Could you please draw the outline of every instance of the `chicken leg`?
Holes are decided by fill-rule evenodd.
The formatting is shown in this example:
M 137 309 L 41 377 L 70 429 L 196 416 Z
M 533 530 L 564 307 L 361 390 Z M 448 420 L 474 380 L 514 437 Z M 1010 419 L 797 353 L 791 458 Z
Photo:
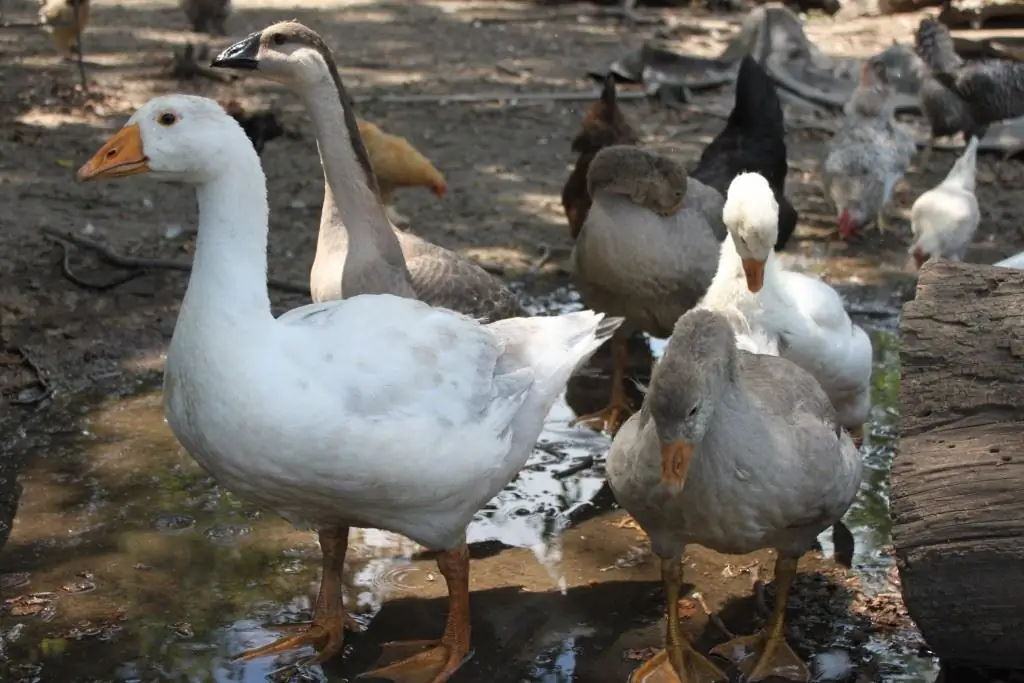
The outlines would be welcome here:
M 762 680 L 772 675 L 806 683 L 810 680 L 810 674 L 804 663 L 785 641 L 784 622 L 789 592 L 797 570 L 798 559 L 780 555 L 777 560 L 775 570 L 776 596 L 774 608 L 765 629 L 751 636 L 738 637 L 714 648 L 711 652 L 729 659 L 737 659 L 734 655 L 737 649 L 744 653 L 737 663 L 750 683 Z M 756 657 L 746 655 L 751 649 L 756 653 Z
M 360 630 L 359 624 L 345 612 L 342 589 L 342 579 L 349 532 L 348 527 L 324 528 L 318 533 L 323 556 L 321 584 L 316 603 L 312 623 L 297 625 L 273 625 L 268 628 L 279 631 L 298 631 L 294 635 L 286 636 L 267 645 L 246 651 L 235 657 L 235 661 L 244 661 L 260 657 L 277 654 L 310 645 L 318 651 L 314 662 L 327 661 L 342 650 L 344 626 L 348 626 L 350 630 Z
M 411 641 L 387 643 L 382 647 L 391 651 L 419 651 L 414 654 L 389 665 L 359 675 L 358 677 L 386 678 L 401 683 L 445 683 L 465 662 L 470 656 L 469 555 L 467 546 L 463 543 L 453 549 L 444 551 L 437 557 L 437 565 L 446 582 L 449 594 L 449 611 L 445 631 L 440 641 Z
M 621 328 L 614 333 L 610 343 L 612 356 L 611 393 L 609 405 L 597 412 L 580 416 L 573 420 L 572 425 L 585 424 L 599 431 L 607 432 L 610 436 L 614 436 L 620 426 L 633 411 L 631 407 L 624 388 L 625 376 L 629 358 L 628 351 L 628 332 L 624 333 Z
M 667 617 L 666 648 L 635 670 L 629 679 L 629 683 L 713 683 L 726 680 L 725 674 L 704 656 L 697 652 L 682 633 L 679 624 L 679 602 L 683 576 L 681 557 L 661 559 L 661 571 L 667 603 Z
M 876 217 L 876 225 L 878 230 L 883 234 L 889 232 L 890 228 L 887 221 L 884 216 L 883 212 L 880 210 Z

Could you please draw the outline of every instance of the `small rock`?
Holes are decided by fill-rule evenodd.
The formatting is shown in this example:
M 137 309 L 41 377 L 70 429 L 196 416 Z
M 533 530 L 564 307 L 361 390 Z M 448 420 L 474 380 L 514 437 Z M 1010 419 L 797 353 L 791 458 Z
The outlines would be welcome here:
M 178 622 L 170 625 L 171 630 L 178 636 L 184 638 L 192 638 L 194 635 L 194 631 L 190 623 L 186 622 Z
M 196 524 L 196 519 L 188 515 L 181 514 L 179 515 L 163 515 L 154 519 L 152 525 L 155 530 L 160 531 L 178 531 L 194 527 Z
M 234 524 L 216 524 L 207 529 L 203 534 L 209 541 L 219 545 L 228 545 L 234 542 L 237 538 L 248 535 L 252 532 L 252 528 L 246 525 Z

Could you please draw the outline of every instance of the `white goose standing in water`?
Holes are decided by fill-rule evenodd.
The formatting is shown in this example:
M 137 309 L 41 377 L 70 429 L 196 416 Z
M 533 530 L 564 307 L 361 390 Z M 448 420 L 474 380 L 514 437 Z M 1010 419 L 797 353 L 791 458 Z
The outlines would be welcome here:
M 346 616 L 340 587 L 349 527 L 373 527 L 400 533 L 439 553 L 438 564 L 449 589 L 449 615 L 442 639 L 414 656 L 372 673 L 398 680 L 443 683 L 458 669 L 470 651 L 469 560 L 464 534 L 473 514 L 507 485 L 525 464 L 549 410 L 574 370 L 622 323 L 588 311 L 546 318 L 515 318 L 484 325 L 459 313 L 384 293 L 303 306 L 273 318 L 266 282 L 268 217 L 265 179 L 256 152 L 240 127 L 214 100 L 174 94 L 149 100 L 77 173 L 80 180 L 114 179 L 143 173 L 195 186 L 199 207 L 199 227 L 193 268 L 168 352 L 164 380 L 164 407 L 170 428 L 189 453 L 227 489 L 281 515 L 299 527 L 317 527 L 323 551 L 323 574 L 312 623 L 299 633 L 246 654 L 253 657 L 313 644 L 321 661 L 340 653 Z

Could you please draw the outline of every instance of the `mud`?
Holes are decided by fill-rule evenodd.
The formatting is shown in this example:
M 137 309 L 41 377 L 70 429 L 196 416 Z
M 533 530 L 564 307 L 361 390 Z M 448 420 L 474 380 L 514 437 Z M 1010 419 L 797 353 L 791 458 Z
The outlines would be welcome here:
M 348 637 L 345 655 L 321 670 L 290 658 L 235 664 L 230 655 L 274 637 L 264 624 L 308 619 L 320 557 L 314 539 L 220 491 L 173 441 L 160 412 L 159 369 L 186 280 L 181 273 L 150 269 L 118 287 L 75 285 L 61 272 L 62 250 L 43 236 L 42 227 L 70 231 L 129 255 L 188 259 L 195 204 L 188 190 L 145 181 L 75 186 L 72 171 L 140 104 L 158 92 L 185 91 L 279 110 L 290 135 L 270 143 L 263 157 L 272 205 L 270 273 L 298 284 L 307 279 L 323 185 L 312 136 L 297 102 L 278 88 L 259 82 L 172 81 L 165 75 L 171 47 L 196 40 L 173 2 L 119 4 L 98 0 L 86 39 L 91 85 L 88 95 L 75 85 L 76 71 L 55 56 L 40 32 L 0 30 L 0 214 L 0 389 L 9 402 L 0 416 L 0 543 L 15 512 L 14 529 L 0 557 L 0 679 L 8 681 L 343 681 L 371 666 L 383 641 L 440 635 L 445 615 L 444 586 L 431 560 L 404 539 L 371 530 L 352 537 L 347 599 L 369 628 Z M 523 476 L 480 514 L 472 527 L 474 656 L 454 681 L 620 682 L 660 642 L 663 608 L 657 568 L 643 537 L 612 504 L 601 471 L 607 439 L 566 426 L 573 413 L 593 410 L 606 394 L 607 357 L 599 353 L 586 374 L 573 381 Z M 802 217 L 788 260 L 794 267 L 820 273 L 847 295 L 856 320 L 870 330 L 877 357 L 863 494 L 846 519 L 856 537 L 853 571 L 809 553 L 791 603 L 790 642 L 807 659 L 838 647 L 848 652 L 859 681 L 932 682 L 937 668 L 902 608 L 888 546 L 887 481 L 897 427 L 897 315 L 914 279 L 906 272 L 907 216 L 913 198 L 942 179 L 955 157 L 937 150 L 928 168 L 914 168 L 897 190 L 894 234 L 869 233 L 852 244 L 838 243 L 813 170 L 825 136 L 818 130 L 791 129 L 789 193 Z M 412 229 L 511 278 L 542 312 L 579 306 L 564 269 L 570 242 L 558 196 L 573 159 L 568 148 L 586 102 L 386 105 L 363 100 L 359 113 L 418 145 L 447 174 L 452 193 L 443 202 L 416 190 L 399 195 L 398 208 L 414 220 Z M 236 37 L 277 20 L 297 18 L 323 33 L 337 53 L 347 85 L 356 94 L 588 90 L 585 72 L 654 36 L 655 29 L 590 18 L 585 5 L 549 9 L 523 4 L 306 2 L 300 9 L 275 0 L 237 1 L 228 29 Z M 694 547 L 685 571 L 704 600 L 738 634 L 758 626 L 752 595 L 755 579 L 771 579 L 770 553 L 725 558 Z M 971 259 L 990 262 L 1024 248 L 1017 209 L 1023 199 L 1019 164 L 981 157 L 978 192 L 984 219 Z M 628 102 L 626 112 L 654 146 L 692 160 L 724 123 L 706 110 L 729 111 L 731 93 L 702 96 L 699 110 Z M 808 35 L 835 55 L 866 55 L 909 36 L 919 17 L 809 19 Z M 661 36 L 673 48 L 715 55 L 737 28 L 739 18 L 680 11 Z M 686 630 L 702 648 L 725 640 L 693 596 L 683 604 Z M 94 285 L 123 273 L 73 249 L 67 266 Z M 653 353 L 645 340 L 636 339 L 630 373 L 643 382 Z M 5 0 L 4 21 L 29 21 L 36 7 L 25 0 Z M 302 303 L 303 297 L 274 293 L 279 310 Z

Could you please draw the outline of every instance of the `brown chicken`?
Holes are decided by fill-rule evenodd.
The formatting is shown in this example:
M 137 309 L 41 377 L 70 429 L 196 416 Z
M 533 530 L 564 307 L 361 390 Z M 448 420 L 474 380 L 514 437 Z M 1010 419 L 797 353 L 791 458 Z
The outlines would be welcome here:
M 359 130 L 378 181 L 382 200 L 386 207 L 390 219 L 395 225 L 402 226 L 409 224 L 408 219 L 397 212 L 391 204 L 393 194 L 396 189 L 407 187 L 426 187 L 439 198 L 443 198 L 447 191 L 446 181 L 441 173 L 417 150 L 404 138 L 384 132 L 375 124 L 361 119 L 357 121 Z
M 78 36 L 84 32 L 89 22 L 90 12 L 89 0 L 43 0 L 40 6 L 39 19 L 47 32 L 55 49 L 65 58 L 69 58 L 78 52 Z M 77 27 L 76 24 L 76 4 L 77 6 Z
M 614 76 L 610 74 L 606 77 L 600 98 L 589 107 L 582 123 L 582 129 L 572 143 L 572 151 L 579 154 L 576 164 L 563 189 L 562 202 L 573 238 L 577 237 L 587 217 L 591 204 L 587 183 L 588 170 L 595 155 L 604 147 L 615 145 L 638 144 L 639 138 L 617 106 Z

